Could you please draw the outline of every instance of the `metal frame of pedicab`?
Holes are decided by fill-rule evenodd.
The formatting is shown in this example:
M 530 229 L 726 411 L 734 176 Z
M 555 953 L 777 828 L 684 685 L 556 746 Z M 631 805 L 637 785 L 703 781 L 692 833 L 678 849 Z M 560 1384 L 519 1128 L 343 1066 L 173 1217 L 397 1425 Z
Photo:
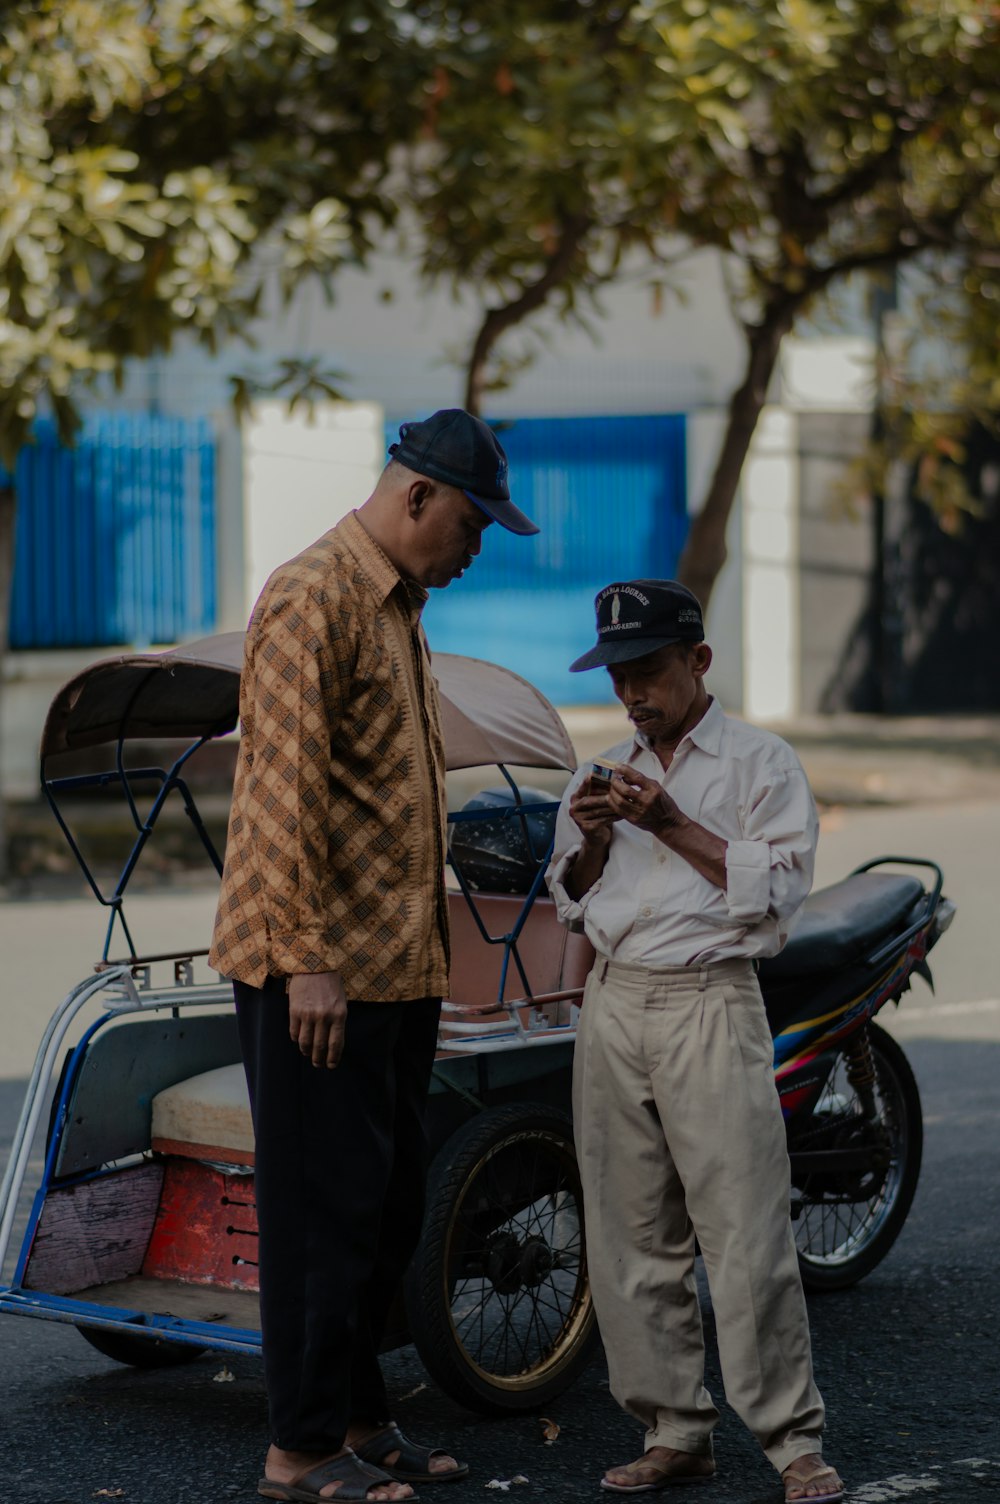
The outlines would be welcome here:
M 126 889 L 169 796 L 175 791 L 217 871 L 222 864 L 183 775 L 187 762 L 209 741 L 236 729 L 243 634 L 231 632 L 164 653 L 130 655 L 97 662 L 63 687 L 51 705 L 41 741 L 42 789 L 97 901 L 110 912 L 103 950 L 94 972 L 74 986 L 49 1020 L 36 1056 L 0 1192 L 0 1276 L 4 1270 L 32 1152 L 45 1109 L 48 1085 L 56 1078 L 71 1027 L 84 1008 L 98 1000 L 103 1006 L 64 1060 L 50 1116 L 44 1164 L 10 1281 L 0 1283 L 0 1311 L 221 1352 L 260 1353 L 260 1331 L 99 1303 L 24 1287 L 23 1282 L 47 1193 L 143 1161 L 141 1151 L 119 1163 L 103 1164 L 77 1179 L 55 1175 L 75 1087 L 91 1043 L 100 1031 L 127 1017 L 167 1014 L 177 1019 L 182 1009 L 233 1010 L 229 982 L 196 983 L 192 965 L 206 950 L 140 957 L 123 913 Z M 440 692 L 448 771 L 491 765 L 499 769 L 513 793 L 511 809 L 450 813 L 449 820 L 517 818 L 539 867 L 511 929 L 491 935 L 462 873 L 452 866 L 484 945 L 503 947 L 497 1003 L 464 1012 L 460 1003 L 451 1007 L 434 1075 L 476 1108 L 482 1105 L 450 1072 L 449 1052 L 467 1059 L 505 1051 L 515 1065 L 524 1050 L 561 1045 L 572 1047 L 580 989 L 533 995 L 517 946 L 542 885 L 548 852 L 534 851 L 527 816 L 553 807 L 552 803 L 524 802 L 509 767 L 573 771 L 577 758 L 557 711 L 528 681 L 496 664 L 441 654 L 433 661 Z M 104 893 L 63 812 L 61 801 L 69 793 L 112 785 L 122 789 L 137 835 L 112 893 Z M 169 768 L 126 768 L 125 745 L 140 740 L 186 739 L 189 743 Z M 110 743 L 115 747 L 114 770 L 54 777 L 48 771 L 52 758 Z M 147 812 L 140 811 L 133 785 L 151 781 L 158 786 Z M 108 959 L 117 920 L 130 953 L 122 960 Z M 505 1000 L 511 960 L 524 988 L 524 997 Z M 173 984 L 154 985 L 153 967 L 173 965 Z

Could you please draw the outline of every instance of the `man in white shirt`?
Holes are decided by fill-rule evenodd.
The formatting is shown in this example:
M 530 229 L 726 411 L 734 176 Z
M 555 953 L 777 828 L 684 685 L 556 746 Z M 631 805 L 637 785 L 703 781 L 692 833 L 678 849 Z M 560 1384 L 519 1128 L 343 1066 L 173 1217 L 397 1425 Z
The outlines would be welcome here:
M 719 1416 L 704 1385 L 704 1341 L 694 1273 L 696 1238 L 712 1292 L 726 1397 L 756 1436 L 783 1479 L 786 1500 L 830 1504 L 844 1496 L 840 1478 L 821 1458 L 824 1407 L 813 1380 L 808 1325 L 790 1220 L 789 1167 L 768 1027 L 753 961 L 778 952 L 811 885 L 818 819 L 806 776 L 794 752 L 780 738 L 726 716 L 704 685 L 711 658 L 697 598 L 673 581 L 637 580 L 609 585 L 596 598 L 598 645 L 571 666 L 574 672 L 605 666 L 636 733 L 607 754 L 611 778 L 584 767 L 573 777 L 561 804 L 548 883 L 563 921 L 586 930 L 598 956 L 585 991 L 575 1053 L 574 1120 L 584 1190 L 590 1275 L 614 1397 L 647 1427 L 643 1457 L 605 1473 L 601 1487 L 619 1493 L 643 1492 L 713 1476 L 711 1433 Z

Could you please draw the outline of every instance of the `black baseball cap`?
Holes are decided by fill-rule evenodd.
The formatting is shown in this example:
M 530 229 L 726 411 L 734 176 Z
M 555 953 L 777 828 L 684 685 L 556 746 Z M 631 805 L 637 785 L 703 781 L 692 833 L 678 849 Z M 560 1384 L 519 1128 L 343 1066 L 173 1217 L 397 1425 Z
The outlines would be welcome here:
M 570 672 L 578 672 L 636 658 L 681 641 L 703 641 L 704 633 L 701 606 L 696 597 L 676 581 L 638 579 L 608 584 L 595 598 L 597 645 L 570 665 Z
M 493 520 L 512 533 L 523 535 L 538 534 L 539 528 L 511 502 L 508 484 L 508 461 L 503 449 L 492 430 L 485 422 L 462 409 L 438 410 L 426 420 L 402 423 L 398 441 L 389 447 L 388 454 L 408 469 L 460 489 Z

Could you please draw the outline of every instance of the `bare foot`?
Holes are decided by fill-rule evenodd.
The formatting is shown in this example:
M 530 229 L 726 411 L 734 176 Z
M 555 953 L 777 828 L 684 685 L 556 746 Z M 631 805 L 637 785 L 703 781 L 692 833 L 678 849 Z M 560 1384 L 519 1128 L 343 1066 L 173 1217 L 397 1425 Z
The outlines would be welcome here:
M 346 1446 L 336 1453 L 319 1454 L 282 1450 L 271 1444 L 265 1462 L 265 1477 L 270 1481 L 280 1485 L 290 1485 L 305 1472 L 325 1461 L 351 1455 L 351 1448 Z M 408 1485 L 388 1478 L 382 1483 L 373 1483 L 367 1492 L 367 1499 L 373 1504 L 392 1504 L 409 1499 L 413 1496 L 413 1489 Z M 343 1486 L 341 1482 L 334 1481 L 320 1488 L 320 1497 L 333 1499 Z
M 835 1469 L 824 1463 L 821 1454 L 805 1454 L 795 1459 L 782 1473 L 786 1504 L 796 1504 L 800 1501 L 827 1501 L 832 1504 L 843 1497 L 844 1486 Z
M 709 1453 L 694 1454 L 660 1446 L 653 1446 L 642 1457 L 630 1463 L 609 1469 L 602 1480 L 602 1487 L 611 1491 L 625 1491 L 663 1484 L 666 1479 L 692 1479 L 709 1478 L 715 1474 L 715 1462 Z

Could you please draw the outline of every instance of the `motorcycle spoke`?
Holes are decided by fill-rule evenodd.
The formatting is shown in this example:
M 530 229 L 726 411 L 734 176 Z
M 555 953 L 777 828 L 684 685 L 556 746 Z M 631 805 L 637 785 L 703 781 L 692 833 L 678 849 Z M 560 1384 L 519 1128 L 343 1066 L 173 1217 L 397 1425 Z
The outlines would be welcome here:
M 803 1202 L 796 1228 L 796 1240 L 801 1254 L 813 1264 L 834 1266 L 848 1261 L 870 1240 L 892 1207 L 898 1186 L 902 1162 L 895 1083 L 880 1073 L 875 1084 L 878 1119 L 889 1140 L 890 1158 L 881 1182 L 866 1199 L 852 1199 L 846 1187 L 838 1196 L 826 1172 L 813 1172 L 802 1185 Z M 816 1127 L 801 1134 L 796 1143 L 799 1148 L 822 1147 L 830 1141 L 831 1124 L 841 1126 L 849 1135 L 865 1128 L 861 1106 L 846 1077 L 845 1061 L 841 1057 L 813 1114 Z

